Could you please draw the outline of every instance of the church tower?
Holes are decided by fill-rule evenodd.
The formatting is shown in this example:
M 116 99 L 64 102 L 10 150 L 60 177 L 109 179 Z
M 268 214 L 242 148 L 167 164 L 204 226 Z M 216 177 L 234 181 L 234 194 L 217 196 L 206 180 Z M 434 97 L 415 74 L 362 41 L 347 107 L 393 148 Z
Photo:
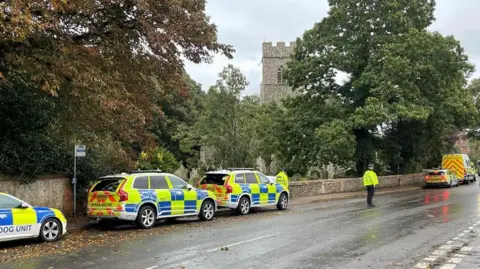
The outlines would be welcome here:
M 262 45 L 262 81 L 260 91 L 260 98 L 262 103 L 267 103 L 271 102 L 278 103 L 285 97 L 293 95 L 292 91 L 286 83 L 284 76 L 284 71 L 286 68 L 286 64 L 290 59 L 290 57 L 293 52 L 295 46 L 295 42 L 290 42 L 290 46 L 286 46 L 285 42 L 278 42 L 275 47 L 271 42 L 264 42 Z

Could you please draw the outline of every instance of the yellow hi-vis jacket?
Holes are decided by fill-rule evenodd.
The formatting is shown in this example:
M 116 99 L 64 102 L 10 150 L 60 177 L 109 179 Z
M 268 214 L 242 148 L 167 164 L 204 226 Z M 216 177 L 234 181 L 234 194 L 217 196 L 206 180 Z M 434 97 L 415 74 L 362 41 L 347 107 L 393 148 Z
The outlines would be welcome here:
M 286 187 L 287 189 L 288 187 L 288 176 L 282 171 L 278 173 L 276 177 L 276 183 L 279 184 L 280 184 Z
M 378 184 L 378 179 L 377 175 L 374 171 L 370 170 L 367 170 L 364 175 L 363 178 L 363 185 L 365 186 L 369 186 L 373 185 L 374 186 Z

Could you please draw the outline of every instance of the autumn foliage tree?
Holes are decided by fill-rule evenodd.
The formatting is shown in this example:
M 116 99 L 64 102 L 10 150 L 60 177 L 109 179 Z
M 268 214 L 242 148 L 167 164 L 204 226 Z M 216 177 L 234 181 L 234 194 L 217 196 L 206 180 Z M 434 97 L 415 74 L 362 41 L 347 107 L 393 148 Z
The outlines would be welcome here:
M 0 2 L 0 34 L 0 75 L 2 91 L 20 87 L 51 96 L 56 116 L 47 124 L 48 133 L 66 144 L 81 141 L 95 146 L 110 145 L 126 156 L 131 155 L 129 151 L 146 147 L 154 148 L 156 143 L 151 133 L 146 130 L 162 111 L 161 100 L 172 94 L 184 95 L 188 90 L 188 82 L 185 78 L 184 59 L 197 63 L 211 61 L 213 53 L 222 53 L 230 57 L 233 50 L 230 46 L 217 43 L 216 28 L 205 13 L 205 1 L 185 0 L 181 1 L 171 0 L 162 1 L 150 0 L 141 1 L 131 0 L 74 0 L 20 0 Z

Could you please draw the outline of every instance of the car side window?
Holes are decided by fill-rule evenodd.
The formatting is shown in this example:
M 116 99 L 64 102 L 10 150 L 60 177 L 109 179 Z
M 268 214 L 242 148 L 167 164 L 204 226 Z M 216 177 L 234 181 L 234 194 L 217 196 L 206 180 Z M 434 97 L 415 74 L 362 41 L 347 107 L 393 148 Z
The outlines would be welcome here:
M 256 177 L 254 173 L 245 173 L 246 179 L 246 183 L 249 184 L 258 184 L 257 178 Z
M 235 183 L 242 184 L 246 183 L 245 182 L 245 177 L 243 173 L 238 173 L 237 175 L 236 173 L 235 179 Z
M 260 183 L 265 184 L 271 183 L 270 182 L 270 180 L 264 175 L 260 173 L 257 173 L 258 176 L 260 180 Z
M 187 183 L 181 179 L 175 176 L 171 175 L 168 176 L 168 177 L 171 183 L 173 188 L 176 189 L 185 189 L 187 185 Z
M 18 200 L 8 196 L 4 195 L 0 195 L 0 208 L 3 209 L 7 209 L 18 208 L 21 206 L 22 202 Z
M 150 176 L 150 189 L 169 189 L 168 183 L 167 182 L 165 176 Z
M 135 189 L 148 189 L 148 177 L 137 177 L 134 182 L 133 187 Z

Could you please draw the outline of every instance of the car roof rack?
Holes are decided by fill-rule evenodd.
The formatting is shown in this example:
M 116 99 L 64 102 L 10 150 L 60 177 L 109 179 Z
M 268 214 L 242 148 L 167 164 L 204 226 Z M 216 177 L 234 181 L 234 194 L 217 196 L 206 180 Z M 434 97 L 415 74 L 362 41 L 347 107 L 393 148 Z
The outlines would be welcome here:
M 162 170 L 158 169 L 141 170 L 140 170 L 141 169 L 133 171 L 132 170 L 131 174 L 140 173 L 162 173 Z
M 234 171 L 243 170 L 247 170 L 252 171 L 255 169 L 251 168 L 227 168 L 227 170 Z

